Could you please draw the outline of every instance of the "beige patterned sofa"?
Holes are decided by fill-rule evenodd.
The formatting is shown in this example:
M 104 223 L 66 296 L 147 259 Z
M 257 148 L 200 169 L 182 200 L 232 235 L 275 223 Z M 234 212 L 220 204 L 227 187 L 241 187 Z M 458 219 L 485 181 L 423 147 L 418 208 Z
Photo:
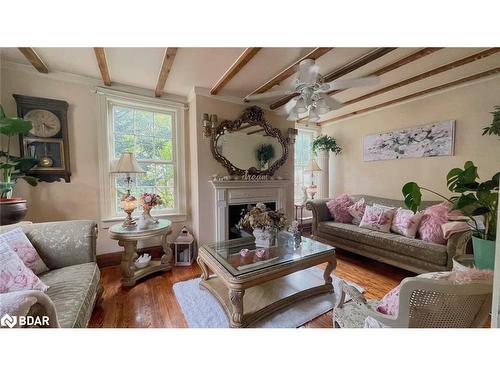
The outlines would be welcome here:
M 16 227 L 21 227 L 49 269 L 49 271 L 39 275 L 40 279 L 49 287 L 46 293 L 55 306 L 59 324 L 62 328 L 70 328 L 87 327 L 94 307 L 102 293 L 102 287 L 100 283 L 100 272 L 96 262 L 96 249 L 97 227 L 95 221 L 85 220 L 53 222 L 31 224 L 17 224 L 0 227 L 0 234 Z M 44 315 L 39 306 L 34 305 L 30 311 L 29 315 Z
M 326 205 L 329 199 L 317 199 L 306 202 L 306 208 L 313 212 L 312 231 L 314 238 L 328 243 L 336 247 L 417 273 L 448 270 L 452 268 L 452 259 L 454 255 L 463 254 L 468 251 L 471 236 L 470 232 L 453 234 L 446 245 L 425 242 L 421 240 L 408 238 L 394 233 L 384 233 L 362 228 L 355 225 L 335 222 Z M 405 207 L 403 201 L 364 195 L 351 195 L 356 200 L 364 197 L 368 205 L 375 203 L 393 207 Z M 421 208 L 425 208 L 440 202 L 422 202 Z

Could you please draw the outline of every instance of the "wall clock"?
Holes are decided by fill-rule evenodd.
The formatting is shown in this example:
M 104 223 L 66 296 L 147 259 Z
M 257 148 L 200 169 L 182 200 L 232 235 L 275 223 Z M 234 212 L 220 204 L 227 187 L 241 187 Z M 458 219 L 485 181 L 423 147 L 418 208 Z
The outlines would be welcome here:
M 20 144 L 21 156 L 27 156 L 35 158 L 39 163 L 28 173 L 32 176 L 35 177 L 40 181 L 53 182 L 63 179 L 69 183 L 71 174 L 70 169 L 67 114 L 68 103 L 64 101 L 51 99 L 34 97 L 14 94 L 17 106 L 17 110 L 18 116 L 32 122 L 33 128 L 27 135 L 20 135 Z

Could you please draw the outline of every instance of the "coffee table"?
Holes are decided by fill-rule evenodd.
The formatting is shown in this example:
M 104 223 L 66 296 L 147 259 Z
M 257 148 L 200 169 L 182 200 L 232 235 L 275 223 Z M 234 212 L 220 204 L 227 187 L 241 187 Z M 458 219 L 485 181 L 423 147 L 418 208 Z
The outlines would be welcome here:
M 333 287 L 331 273 L 336 266 L 335 248 L 303 236 L 301 245 L 295 248 L 292 234 L 285 232 L 280 232 L 277 237 L 277 246 L 264 249 L 256 248 L 253 237 L 232 240 L 204 245 L 200 249 L 197 260 L 202 272 L 200 286 L 206 289 L 216 297 L 224 309 L 229 319 L 231 327 L 247 327 L 261 319 L 300 300 L 324 293 L 333 293 Z M 307 269 L 323 263 L 328 263 L 321 279 Z M 241 249 L 249 249 L 245 256 L 240 254 Z M 257 254 L 259 249 L 264 253 L 260 258 Z

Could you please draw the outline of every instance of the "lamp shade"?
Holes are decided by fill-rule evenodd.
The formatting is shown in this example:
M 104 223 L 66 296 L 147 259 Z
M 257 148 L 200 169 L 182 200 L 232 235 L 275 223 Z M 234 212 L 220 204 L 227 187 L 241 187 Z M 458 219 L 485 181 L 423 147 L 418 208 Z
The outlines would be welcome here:
M 322 171 L 322 170 L 318 165 L 315 159 L 311 159 L 307 168 L 305 171 L 312 172 Z
M 146 173 L 139 165 L 132 152 L 124 152 L 116 164 L 113 169 L 112 167 L 111 173 Z

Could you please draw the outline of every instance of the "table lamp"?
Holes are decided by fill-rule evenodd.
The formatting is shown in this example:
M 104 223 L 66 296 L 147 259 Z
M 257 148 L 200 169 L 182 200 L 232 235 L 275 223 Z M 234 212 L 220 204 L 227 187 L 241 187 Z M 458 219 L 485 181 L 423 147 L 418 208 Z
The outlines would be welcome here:
M 122 197 L 120 204 L 121 208 L 126 212 L 127 216 L 125 220 L 122 224 L 123 227 L 127 228 L 136 226 L 135 218 L 134 220 L 131 215 L 134 210 L 137 206 L 137 199 L 130 194 L 130 190 L 131 174 L 146 173 L 139 165 L 132 152 L 126 152 L 121 155 L 119 160 L 111 171 L 111 173 L 118 173 L 126 175 L 127 187 L 127 194 Z
M 307 172 L 311 172 L 311 185 L 307 187 L 307 190 L 309 194 L 311 199 L 314 199 L 314 197 L 317 192 L 317 187 L 314 182 L 314 172 L 318 172 L 323 170 L 318 166 L 318 165 L 315 159 L 311 159 L 308 166 L 305 170 Z

